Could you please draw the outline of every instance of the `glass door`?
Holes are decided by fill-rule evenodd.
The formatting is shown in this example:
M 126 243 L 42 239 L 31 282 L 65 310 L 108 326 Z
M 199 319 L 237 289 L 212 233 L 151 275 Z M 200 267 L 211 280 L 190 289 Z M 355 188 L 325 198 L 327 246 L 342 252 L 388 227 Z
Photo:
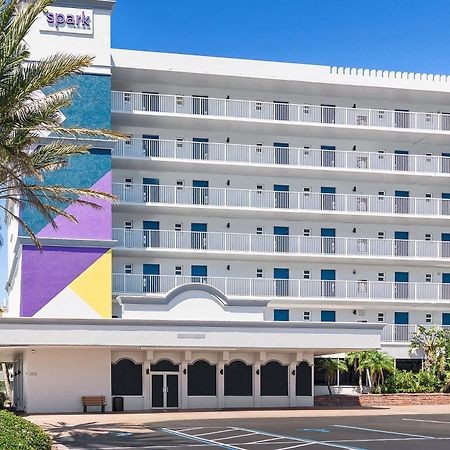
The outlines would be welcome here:
M 151 380 L 151 405 L 153 409 L 179 408 L 179 385 L 178 374 L 170 373 L 152 373 Z

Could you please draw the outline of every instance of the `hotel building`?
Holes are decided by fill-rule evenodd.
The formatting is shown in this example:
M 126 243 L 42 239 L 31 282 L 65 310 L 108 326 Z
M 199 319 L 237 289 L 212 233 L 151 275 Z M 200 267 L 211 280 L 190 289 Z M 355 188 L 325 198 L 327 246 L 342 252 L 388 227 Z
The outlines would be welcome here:
M 314 367 L 320 357 L 367 349 L 380 349 L 392 355 L 400 368 L 420 367 L 421 355 L 408 355 L 409 340 L 419 324 L 450 326 L 450 78 L 445 76 L 111 49 L 110 22 L 114 0 L 57 1 L 35 25 L 27 40 L 34 60 L 62 50 L 96 55 L 94 64 L 86 73 L 64 82 L 79 87 L 73 106 L 62 113 L 64 125 L 109 128 L 131 136 L 123 141 L 94 140 L 89 154 L 73 158 L 68 169 L 48 175 L 46 183 L 60 183 L 112 192 L 119 198 L 116 204 L 101 203 L 102 211 L 70 205 L 67 210 L 78 215 L 78 225 L 56 216 L 57 231 L 33 210 L 20 211 L 44 245 L 41 253 L 13 220 L 8 223 L 8 308 L 0 322 L 0 360 L 14 362 L 15 406 L 30 412 L 81 411 L 81 395 L 104 395 L 111 410 L 114 397 L 123 397 L 125 410 L 149 410 L 165 408 L 199 408 L 312 406 L 316 395 L 326 392 L 321 373 Z M 353 374 L 339 374 L 335 392 L 353 392 L 357 383 Z

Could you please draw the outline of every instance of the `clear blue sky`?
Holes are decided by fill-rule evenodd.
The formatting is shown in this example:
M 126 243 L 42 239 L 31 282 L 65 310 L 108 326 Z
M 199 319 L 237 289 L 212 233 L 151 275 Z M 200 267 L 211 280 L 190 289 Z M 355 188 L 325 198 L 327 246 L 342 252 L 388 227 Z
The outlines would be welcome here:
M 112 31 L 112 47 L 170 52 L 331 65 L 446 74 L 450 74 L 450 0 L 118 0 L 113 16 Z M 3 289 L 6 270 L 5 244 L 0 250 L 0 299 L 5 295 Z

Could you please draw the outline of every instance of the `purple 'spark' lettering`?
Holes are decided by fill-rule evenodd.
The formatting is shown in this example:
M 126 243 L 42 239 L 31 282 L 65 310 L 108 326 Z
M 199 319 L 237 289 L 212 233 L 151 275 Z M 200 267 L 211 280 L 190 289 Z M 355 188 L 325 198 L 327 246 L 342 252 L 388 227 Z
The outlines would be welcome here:
M 75 28 L 90 29 L 91 25 L 91 17 L 83 11 L 79 15 L 70 14 L 54 13 L 50 12 L 46 13 L 47 21 L 50 26 L 55 26 L 56 30 L 62 27 L 67 26 L 71 28 Z

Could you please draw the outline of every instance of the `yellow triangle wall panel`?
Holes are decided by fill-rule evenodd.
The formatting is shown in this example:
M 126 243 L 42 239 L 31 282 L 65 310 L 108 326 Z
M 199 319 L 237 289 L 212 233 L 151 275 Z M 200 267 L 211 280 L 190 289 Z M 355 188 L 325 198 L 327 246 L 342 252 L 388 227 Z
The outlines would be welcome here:
M 72 282 L 69 286 L 74 292 L 98 313 L 100 317 L 107 318 L 111 318 L 112 314 L 112 250 L 110 250 L 98 259 Z

